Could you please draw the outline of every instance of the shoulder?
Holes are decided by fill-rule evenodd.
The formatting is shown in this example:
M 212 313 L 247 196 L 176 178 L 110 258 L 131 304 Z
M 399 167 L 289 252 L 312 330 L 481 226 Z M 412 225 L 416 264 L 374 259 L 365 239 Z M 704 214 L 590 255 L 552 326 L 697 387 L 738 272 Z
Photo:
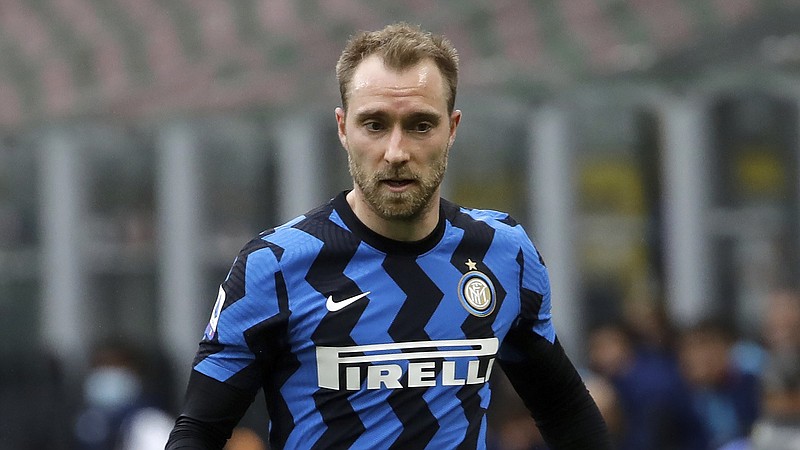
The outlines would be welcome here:
M 521 242 L 530 242 L 530 239 L 520 223 L 512 216 L 509 213 L 490 209 L 484 209 L 464 207 L 443 199 L 444 210 L 447 216 L 454 226 L 461 228 L 476 227 L 487 227 L 497 236 Z
M 239 259 L 244 257 L 269 260 L 278 265 L 288 260 L 316 255 L 328 236 L 336 235 L 330 231 L 334 228 L 343 229 L 337 221 L 337 216 L 330 202 L 323 205 L 304 214 L 296 217 L 278 226 L 262 231 L 245 245 L 239 253 Z
M 505 212 L 495 210 L 487 209 L 472 208 L 460 205 L 442 198 L 441 202 L 444 213 L 451 222 L 465 223 L 477 221 L 488 224 L 494 228 L 505 227 L 515 227 L 519 224 L 511 215 Z
M 521 223 L 508 213 L 489 209 L 468 208 L 443 200 L 444 208 L 449 219 L 456 228 L 475 228 L 477 224 L 490 231 L 494 242 L 521 252 L 525 255 L 525 261 L 529 261 L 533 264 L 539 266 L 543 269 L 545 265 L 544 259 L 535 244 L 532 238 L 527 232 Z

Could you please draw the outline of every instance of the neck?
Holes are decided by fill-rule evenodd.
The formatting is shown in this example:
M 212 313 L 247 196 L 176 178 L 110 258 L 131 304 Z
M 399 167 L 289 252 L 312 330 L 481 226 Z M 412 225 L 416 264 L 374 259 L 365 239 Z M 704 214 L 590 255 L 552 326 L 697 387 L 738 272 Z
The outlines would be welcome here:
M 387 219 L 378 215 L 367 203 L 357 188 L 347 194 L 346 199 L 357 218 L 365 225 L 373 231 L 387 238 L 399 241 L 411 242 L 422 240 L 433 232 L 439 221 L 439 210 L 440 200 L 438 191 L 433 195 L 429 204 L 416 216 L 406 219 Z

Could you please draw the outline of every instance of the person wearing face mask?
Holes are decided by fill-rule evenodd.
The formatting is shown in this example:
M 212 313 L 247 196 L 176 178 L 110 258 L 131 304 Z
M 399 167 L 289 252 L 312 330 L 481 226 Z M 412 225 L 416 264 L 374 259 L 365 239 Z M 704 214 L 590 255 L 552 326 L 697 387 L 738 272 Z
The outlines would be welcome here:
M 93 352 L 89 370 L 83 382 L 83 406 L 77 415 L 73 427 L 73 450 L 142 450 L 162 448 L 172 426 L 172 418 L 148 394 L 145 389 L 142 371 L 143 367 L 142 360 L 134 349 L 124 344 L 116 343 L 104 343 Z

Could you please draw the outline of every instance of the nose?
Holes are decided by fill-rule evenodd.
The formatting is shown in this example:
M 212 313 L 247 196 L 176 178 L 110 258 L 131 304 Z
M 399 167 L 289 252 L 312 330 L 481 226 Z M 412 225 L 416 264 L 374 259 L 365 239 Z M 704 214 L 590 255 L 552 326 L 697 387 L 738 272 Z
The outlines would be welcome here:
M 388 138 L 387 146 L 385 151 L 384 158 L 386 162 L 392 165 L 396 165 L 408 161 L 409 155 L 405 147 L 403 128 L 398 126 L 393 128 Z

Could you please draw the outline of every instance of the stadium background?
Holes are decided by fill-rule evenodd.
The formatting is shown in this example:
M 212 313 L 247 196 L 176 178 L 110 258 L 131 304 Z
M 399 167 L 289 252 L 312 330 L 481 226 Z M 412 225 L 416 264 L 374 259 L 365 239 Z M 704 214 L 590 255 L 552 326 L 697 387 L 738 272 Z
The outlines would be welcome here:
M 765 295 L 800 275 L 800 205 L 798 168 L 800 139 L 800 2 L 792 0 L 451 0 L 447 1 L 271 0 L 1 0 L 0 5 L 0 335 L 0 442 L 12 443 L 65 432 L 93 343 L 113 337 L 136 342 L 158 358 L 165 394 L 176 401 L 220 283 L 239 247 L 257 232 L 303 212 L 348 186 L 345 157 L 336 139 L 333 112 L 339 97 L 332 66 L 349 34 L 402 19 L 448 35 L 460 52 L 462 64 L 457 107 L 465 111 L 444 189 L 446 196 L 465 205 L 511 211 L 530 231 L 551 268 L 557 328 L 570 354 L 580 363 L 585 357 L 585 335 L 590 326 L 653 305 L 663 308 L 674 323 L 682 327 L 707 317 L 720 317 L 746 336 L 756 337 Z

